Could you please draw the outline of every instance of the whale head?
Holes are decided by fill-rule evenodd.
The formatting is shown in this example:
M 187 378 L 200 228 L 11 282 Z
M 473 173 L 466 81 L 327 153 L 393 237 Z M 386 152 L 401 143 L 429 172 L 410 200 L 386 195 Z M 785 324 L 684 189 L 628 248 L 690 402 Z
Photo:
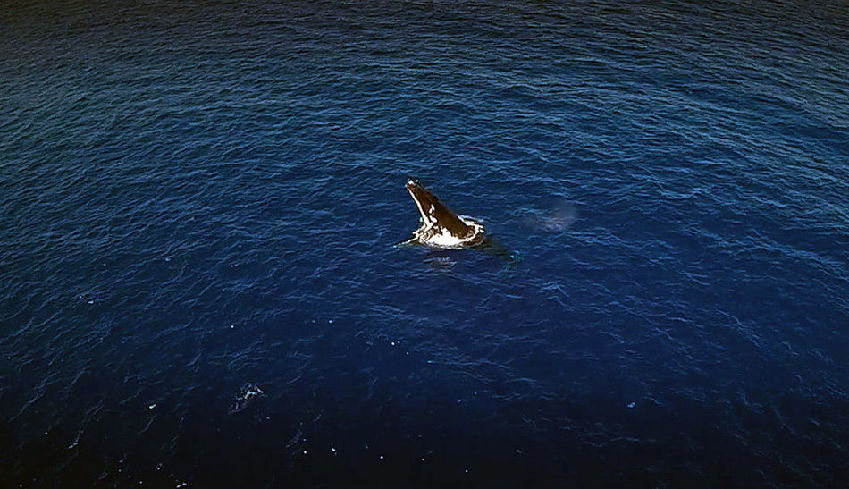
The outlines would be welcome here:
M 405 187 L 418 208 L 422 221 L 422 226 L 415 232 L 415 239 L 423 244 L 450 248 L 467 246 L 480 240 L 483 234 L 483 228 L 481 224 L 469 218 L 460 217 L 443 204 L 432 192 L 424 187 L 418 180 L 410 178 Z

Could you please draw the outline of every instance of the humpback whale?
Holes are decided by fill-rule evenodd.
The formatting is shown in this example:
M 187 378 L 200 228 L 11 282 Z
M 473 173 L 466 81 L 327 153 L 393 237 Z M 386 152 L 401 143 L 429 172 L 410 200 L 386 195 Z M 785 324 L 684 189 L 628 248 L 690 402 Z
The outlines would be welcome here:
M 456 214 L 446 206 L 429 190 L 424 187 L 415 179 L 410 178 L 406 185 L 406 189 L 414 201 L 421 215 L 421 226 L 415 231 L 413 236 L 408 242 L 417 243 L 436 248 L 466 248 L 481 245 L 485 239 L 484 227 L 482 223 L 470 217 Z

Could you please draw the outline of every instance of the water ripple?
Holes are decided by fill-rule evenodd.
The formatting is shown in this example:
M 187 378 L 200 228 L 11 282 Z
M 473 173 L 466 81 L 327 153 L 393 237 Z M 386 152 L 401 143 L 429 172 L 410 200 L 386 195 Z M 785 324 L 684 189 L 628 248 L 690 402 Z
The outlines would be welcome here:
M 847 14 L 841 6 L 777 2 L 686 4 L 673 2 L 505 3 L 210 2 L 113 4 L 71 1 L 58 6 L 12 3 L 0 23 L 0 62 L 0 271 L 0 452 L 0 485 L 262 485 L 283 480 L 304 486 L 354 482 L 372 485 L 528 485 L 587 485 L 836 487 L 845 464 L 847 335 L 849 268 L 849 140 Z M 480 218 L 516 259 L 480 252 L 393 248 L 417 227 L 415 208 L 401 187 L 407 175 L 422 177 L 454 210 Z M 228 416 L 234 393 L 247 384 L 261 386 L 265 397 Z

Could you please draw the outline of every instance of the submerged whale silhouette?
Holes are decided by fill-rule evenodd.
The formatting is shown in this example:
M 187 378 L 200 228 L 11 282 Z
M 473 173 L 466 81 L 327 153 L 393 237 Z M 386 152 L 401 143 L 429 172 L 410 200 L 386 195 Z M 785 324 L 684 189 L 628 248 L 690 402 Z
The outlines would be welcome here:
M 413 237 L 408 242 L 416 243 L 437 248 L 466 248 L 481 245 L 485 239 L 484 224 L 468 216 L 457 215 L 446 206 L 429 190 L 424 187 L 415 179 L 410 178 L 406 185 L 406 189 L 414 201 L 421 215 L 422 224 L 414 233 Z

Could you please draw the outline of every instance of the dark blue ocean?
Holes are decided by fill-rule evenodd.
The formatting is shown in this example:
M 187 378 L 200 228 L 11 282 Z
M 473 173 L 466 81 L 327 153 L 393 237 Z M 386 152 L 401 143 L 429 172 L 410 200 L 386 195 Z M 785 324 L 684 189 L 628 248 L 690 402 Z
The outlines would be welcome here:
M 846 488 L 849 471 L 849 12 L 844 2 L 645 2 L 604 0 L 551 2 L 37 1 L 0 4 L 0 488 L 454 487 Z M 418 213 L 403 185 L 417 176 L 455 211 L 482 219 L 498 249 L 444 250 L 395 246 L 417 229 Z

